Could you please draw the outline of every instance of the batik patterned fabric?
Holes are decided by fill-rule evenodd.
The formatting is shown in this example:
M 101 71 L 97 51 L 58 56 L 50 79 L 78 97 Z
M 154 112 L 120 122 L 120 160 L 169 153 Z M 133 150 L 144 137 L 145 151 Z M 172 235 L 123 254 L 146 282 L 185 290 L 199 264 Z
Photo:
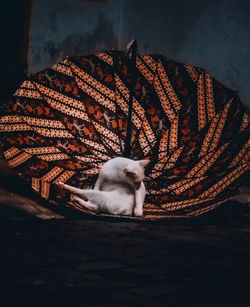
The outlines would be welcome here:
M 28 77 L 16 92 L 12 99 L 3 105 L 0 121 L 1 144 L 4 155 L 10 166 L 16 170 L 42 198 L 49 200 L 51 206 L 70 207 L 83 214 L 87 210 L 72 203 L 69 196 L 59 189 L 55 183 L 61 181 L 82 188 L 92 188 L 97 178 L 101 165 L 108 160 L 117 156 L 123 156 L 128 123 L 128 110 L 130 91 L 133 97 L 131 159 L 149 158 L 151 163 L 147 170 L 145 183 L 147 192 L 144 208 L 144 219 L 156 219 L 199 215 L 217 207 L 234 194 L 242 179 L 249 171 L 249 118 L 244 109 L 236 92 L 225 87 L 204 70 L 170 60 L 160 55 L 137 55 L 136 67 L 133 71 L 135 83 L 131 85 L 131 72 L 124 52 L 111 51 L 89 56 L 68 58 L 49 68 Z

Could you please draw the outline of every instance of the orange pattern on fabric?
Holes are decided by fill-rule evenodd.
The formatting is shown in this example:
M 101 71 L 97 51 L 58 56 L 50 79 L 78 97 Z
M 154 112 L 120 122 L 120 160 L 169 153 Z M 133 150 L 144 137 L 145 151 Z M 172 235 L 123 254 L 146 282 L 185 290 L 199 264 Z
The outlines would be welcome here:
M 159 55 L 137 55 L 134 79 L 135 83 L 131 85 L 131 75 L 130 66 L 124 52 L 101 52 L 97 55 L 67 58 L 47 69 L 31 76 L 22 83 L 12 99 L 4 105 L 4 114 L 0 116 L 1 143 L 5 157 L 12 168 L 16 168 L 19 174 L 27 180 L 35 191 L 55 205 L 72 208 L 82 214 L 92 214 L 82 207 L 73 203 L 67 195 L 59 191 L 55 183 L 61 181 L 84 188 L 93 187 L 102 164 L 113 157 L 123 155 L 128 124 L 129 97 L 132 92 L 132 159 L 150 158 L 151 163 L 146 172 L 145 181 L 147 192 L 144 208 L 144 219 L 198 216 L 216 208 L 235 192 L 237 185 L 249 170 L 249 116 L 245 113 L 236 93 L 219 84 L 214 78 L 202 69 L 175 62 Z M 114 66 L 116 55 L 118 59 L 119 68 Z

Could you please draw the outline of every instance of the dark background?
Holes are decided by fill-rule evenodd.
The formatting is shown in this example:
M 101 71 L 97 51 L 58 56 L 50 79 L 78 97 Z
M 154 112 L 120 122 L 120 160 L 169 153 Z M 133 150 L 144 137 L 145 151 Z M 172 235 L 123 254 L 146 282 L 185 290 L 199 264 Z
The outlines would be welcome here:
M 25 70 L 32 73 L 42 69 L 68 55 L 93 53 L 106 49 L 114 48 L 123 49 L 128 41 L 135 37 L 138 41 L 140 53 L 162 53 L 166 56 L 176 60 L 205 68 L 220 81 L 229 87 L 238 90 L 244 104 L 249 106 L 250 98 L 249 86 L 250 82 L 250 17 L 250 1 L 244 0 L 202 0 L 171 0 L 37 0 L 9 0 L 1 3 L 0 19 L 1 23 L 1 40 L 0 99 L 7 97 L 15 88 L 20 81 Z
M 31 0 L 10 0 L 8 1 L 1 2 L 0 11 L 1 46 L 1 50 L 0 84 L 0 100 L 4 99 L 10 95 L 22 78 L 27 66 L 28 44 L 31 9 Z

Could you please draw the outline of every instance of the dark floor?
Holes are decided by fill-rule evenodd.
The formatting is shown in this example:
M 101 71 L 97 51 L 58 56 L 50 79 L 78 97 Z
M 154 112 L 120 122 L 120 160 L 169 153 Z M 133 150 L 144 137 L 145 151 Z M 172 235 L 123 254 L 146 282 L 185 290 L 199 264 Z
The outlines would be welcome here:
M 250 206 L 230 203 L 203 217 L 186 221 L 148 222 L 132 222 L 112 220 L 92 219 L 53 221 L 42 221 L 34 219 L 11 209 L 0 208 L 0 235 L 1 249 L 0 253 L 1 307 L 18 306 L 122 306 L 162 306 L 237 307 L 250 306 L 250 223 Z

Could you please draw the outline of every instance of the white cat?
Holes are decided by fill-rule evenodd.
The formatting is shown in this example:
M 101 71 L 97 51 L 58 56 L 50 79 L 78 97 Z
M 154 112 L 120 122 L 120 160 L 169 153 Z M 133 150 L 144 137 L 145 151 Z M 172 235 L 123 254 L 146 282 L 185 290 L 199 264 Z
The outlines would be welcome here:
M 143 182 L 144 176 L 144 170 L 150 161 L 148 160 L 142 160 L 136 161 L 121 157 L 117 157 L 106 162 L 101 168 L 98 179 L 93 190 L 89 189 L 85 190 L 70 186 L 61 182 L 58 183 L 59 186 L 74 194 L 73 201 L 85 207 L 91 211 L 100 212 L 118 215 L 128 215 L 143 216 L 143 206 L 146 190 Z

